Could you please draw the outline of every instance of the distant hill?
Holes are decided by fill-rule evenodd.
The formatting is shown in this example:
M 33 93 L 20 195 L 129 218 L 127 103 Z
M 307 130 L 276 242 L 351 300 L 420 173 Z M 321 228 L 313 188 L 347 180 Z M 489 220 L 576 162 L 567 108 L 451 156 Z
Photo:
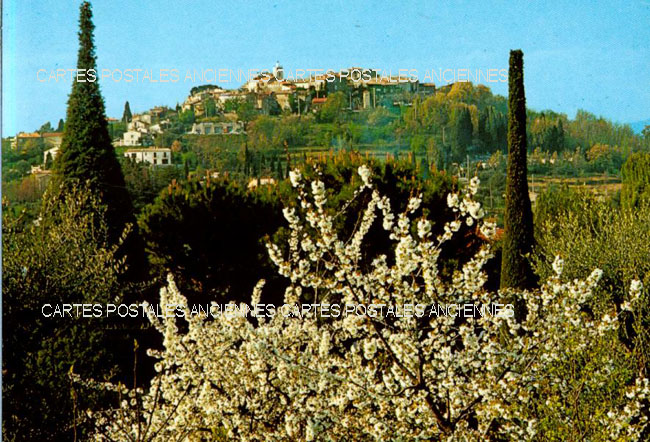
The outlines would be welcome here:
M 639 121 L 631 123 L 629 123 L 629 125 L 633 130 L 636 134 L 641 134 L 641 133 L 645 126 L 650 125 L 650 119 L 646 119 L 646 120 Z

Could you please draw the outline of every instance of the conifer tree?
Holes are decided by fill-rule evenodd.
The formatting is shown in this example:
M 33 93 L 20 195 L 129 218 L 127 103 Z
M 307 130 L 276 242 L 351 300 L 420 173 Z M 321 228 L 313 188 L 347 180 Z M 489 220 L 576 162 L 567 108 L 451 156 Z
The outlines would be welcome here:
M 56 131 L 57 132 L 63 132 L 64 130 L 64 120 L 62 119 L 60 119 L 57 126 Z
M 92 21 L 92 12 L 90 3 L 86 1 L 80 5 L 79 32 L 79 46 L 77 68 L 86 74 L 85 81 L 74 81 L 68 102 L 65 129 L 59 153 L 56 157 L 53 165 L 55 177 L 54 183 L 59 184 L 89 183 L 90 187 L 98 196 L 102 204 L 106 206 L 106 221 L 109 228 L 109 240 L 114 243 L 120 238 L 128 222 L 136 229 L 132 202 L 125 185 L 124 177 L 109 134 L 104 103 L 97 80 L 96 59 L 93 37 L 94 25 Z M 123 252 L 129 255 L 130 270 L 137 271 L 137 267 L 143 264 L 144 255 L 138 246 L 137 232 L 132 232 L 125 242 Z
M 508 155 L 505 214 L 504 218 L 505 232 L 502 255 L 501 280 L 501 288 L 516 288 L 523 289 L 532 288 L 535 283 L 531 265 L 527 256 L 532 250 L 534 240 L 533 231 L 533 220 L 527 180 L 527 154 L 526 111 L 523 72 L 523 54 L 521 50 L 510 51 L 509 70 L 508 133 Z
M 45 163 L 44 165 L 45 169 L 51 169 L 53 160 L 50 152 L 49 151 L 46 155 Z
M 452 144 L 451 148 L 454 161 L 461 162 L 464 160 L 467 154 L 467 150 L 471 143 L 472 137 L 473 127 L 469 110 L 465 106 L 454 110 L 452 118 L 453 123 L 452 130 Z
M 132 119 L 132 113 L 130 108 L 130 104 L 127 100 L 125 103 L 123 115 L 122 120 L 125 124 L 128 124 Z
M 557 129 L 558 133 L 558 142 L 557 146 L 556 151 L 560 152 L 564 150 L 565 138 L 565 133 L 562 120 L 561 117 L 558 121 Z
M 276 168 L 276 174 L 278 181 L 280 181 L 284 179 L 284 173 L 282 165 L 282 162 L 280 158 L 277 159 Z
M 42 134 L 47 133 L 53 132 L 53 129 L 50 122 L 48 121 L 41 126 L 37 132 L 42 135 Z
M 189 173 L 190 175 L 188 159 L 186 157 L 184 160 L 184 176 L 186 180 L 189 179 Z

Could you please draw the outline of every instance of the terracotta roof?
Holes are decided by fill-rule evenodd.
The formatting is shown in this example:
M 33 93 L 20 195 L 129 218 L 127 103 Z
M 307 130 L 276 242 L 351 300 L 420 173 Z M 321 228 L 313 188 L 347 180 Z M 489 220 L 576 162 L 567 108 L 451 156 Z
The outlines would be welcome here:
M 411 82 L 409 78 L 407 77 L 391 76 L 393 77 L 385 77 L 373 77 L 369 80 L 363 82 L 367 84 L 384 85 L 394 85 L 406 83 Z
M 31 133 L 21 133 L 17 135 L 17 138 L 40 138 L 40 134 L 36 133 L 38 132 L 35 132 Z
M 46 137 L 61 137 L 63 136 L 63 132 L 53 132 L 51 133 L 45 133 L 41 136 Z
M 325 103 L 327 100 L 326 96 L 325 98 L 316 98 L 312 99 L 312 103 L 314 104 L 318 104 Z

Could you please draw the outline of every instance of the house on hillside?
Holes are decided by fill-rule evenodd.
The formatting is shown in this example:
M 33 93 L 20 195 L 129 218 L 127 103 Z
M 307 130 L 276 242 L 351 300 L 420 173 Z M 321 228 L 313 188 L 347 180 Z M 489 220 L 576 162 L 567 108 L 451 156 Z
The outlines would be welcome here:
M 64 132 L 51 132 L 49 133 L 44 133 L 43 132 L 42 137 L 47 147 L 56 148 L 60 147 L 62 143 L 63 133 Z
M 148 126 L 152 124 L 152 117 L 151 115 L 147 113 L 142 113 L 144 114 L 138 114 L 133 116 L 133 120 L 131 121 L 138 121 L 143 123 Z
M 243 124 L 235 121 L 230 121 L 226 122 L 210 122 L 194 123 L 190 132 L 190 134 L 207 135 L 215 135 L 220 134 L 231 135 L 243 133 Z
M 164 116 L 168 111 L 170 109 L 166 106 L 157 106 L 152 108 L 149 112 L 151 116 L 152 116 L 154 120 L 158 120 Z
M 134 146 L 141 145 L 141 142 L 143 134 L 141 131 L 130 130 L 123 133 L 123 144 L 121 145 L 128 146 Z
M 148 127 L 149 129 L 150 124 L 145 121 L 138 119 L 133 119 L 132 121 L 128 123 L 127 128 L 128 130 L 133 131 L 148 132 Z
M 19 132 L 12 140 L 12 149 L 15 150 L 21 147 L 27 141 L 31 139 L 40 139 L 40 134 L 37 132 L 29 133 Z
M 12 140 L 12 149 L 17 149 L 23 146 L 26 141 L 31 140 L 42 140 L 45 146 L 50 148 L 55 147 L 60 147 L 62 140 L 63 136 L 63 132 L 47 132 L 41 134 L 37 132 L 29 133 L 25 133 L 21 132 L 15 136 Z
M 151 125 L 149 128 L 149 133 L 153 135 L 155 134 L 159 134 L 164 133 L 162 132 L 170 127 L 171 127 L 171 121 L 168 119 L 164 119 L 155 124 Z
M 141 148 L 136 148 L 125 150 L 124 156 L 136 162 L 145 162 L 157 166 L 172 165 L 172 152 L 170 148 L 147 148 L 143 147 Z
M 326 96 L 321 98 L 313 98 L 311 101 L 311 107 L 313 111 L 315 111 L 322 107 L 326 102 L 327 100 Z

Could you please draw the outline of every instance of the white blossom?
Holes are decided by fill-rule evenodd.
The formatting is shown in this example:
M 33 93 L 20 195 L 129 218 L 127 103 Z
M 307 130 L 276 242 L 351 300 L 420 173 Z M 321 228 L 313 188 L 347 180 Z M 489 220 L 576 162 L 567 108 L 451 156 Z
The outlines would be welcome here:
M 360 176 L 364 185 L 368 187 L 372 186 L 371 185 L 370 180 L 371 175 L 371 171 L 369 167 L 365 164 L 358 167 L 358 173 Z
M 427 237 L 430 234 L 431 230 L 431 222 L 425 219 L 420 219 L 417 224 L 418 232 L 418 236 L 423 239 Z
M 596 270 L 585 280 L 561 281 L 563 262 L 558 256 L 552 266 L 556 275 L 535 291 L 489 293 L 483 288 L 487 278 L 483 268 L 492 255 L 488 244 L 481 247 L 474 257 L 457 269 L 449 282 L 438 274 L 440 249 L 466 222 L 478 223 L 481 232 L 493 233 L 495 225 L 481 222 L 480 207 L 468 194 L 461 201 L 452 194 L 446 199 L 458 217 L 444 224 L 442 235 L 431 239 L 432 222 L 418 218 L 416 235 L 412 231 L 411 210 L 422 202 L 415 202 L 395 219 L 389 200 L 374 190 L 352 237 L 340 238 L 332 215 L 323 207 L 325 190 L 319 180 L 311 185 L 311 198 L 304 189 L 299 172 L 292 172 L 291 180 L 304 200 L 303 210 L 284 209 L 290 232 L 287 257 L 276 244 L 268 244 L 269 256 L 290 283 L 284 294 L 285 310 L 257 322 L 240 314 L 216 318 L 188 317 L 186 330 L 180 331 L 174 318 L 149 317 L 163 338 L 164 350 L 147 352 L 156 358 L 156 375 L 147 390 L 133 395 L 123 386 L 100 384 L 120 397 L 119 407 L 91 415 L 97 429 L 95 440 L 209 440 L 213 431 L 224 432 L 228 440 L 256 441 L 297 440 L 405 440 L 481 441 L 498 420 L 497 439 L 533 441 L 541 430 L 531 398 L 542 397 L 538 405 L 568 428 L 575 423 L 573 415 L 564 413 L 570 384 L 558 369 L 569 355 L 584 354 L 604 342 L 615 346 L 619 319 L 613 311 L 592 317 L 581 311 L 581 303 L 589 299 L 603 272 Z M 420 318 L 363 314 L 323 318 L 315 314 L 289 315 L 302 300 L 316 298 L 320 301 L 390 306 L 463 304 L 476 301 L 487 305 L 516 297 L 525 305 L 526 317 L 518 320 L 514 315 L 469 317 L 459 325 L 456 316 Z M 627 385 L 615 405 L 592 403 L 604 435 L 614 440 L 635 440 L 647 423 L 641 406 L 650 395 L 649 380 L 638 377 L 634 384 Z M 394 246 L 390 256 L 375 256 L 367 266 L 362 265 L 364 239 L 378 215 Z M 612 363 L 604 363 L 580 385 L 581 391 L 597 390 L 608 384 L 613 372 Z M 160 304 L 188 305 L 172 278 L 161 292 Z M 630 287 L 631 300 L 640 296 L 642 284 L 634 280 Z M 369 168 L 358 168 L 365 189 L 369 184 Z M 255 287 L 250 303 L 259 303 L 262 283 Z
M 475 176 L 470 180 L 469 187 L 469 189 L 471 194 L 474 195 L 477 193 L 480 183 L 479 177 Z
M 301 184 L 302 177 L 301 173 L 299 169 L 296 169 L 289 171 L 289 175 L 290 181 L 293 187 L 297 187 Z
M 450 208 L 457 208 L 459 201 L 458 195 L 454 193 L 451 193 L 447 195 L 447 203 Z
M 553 270 L 558 277 L 561 276 L 563 270 L 564 264 L 564 260 L 562 259 L 558 256 L 557 255 L 552 265 Z

